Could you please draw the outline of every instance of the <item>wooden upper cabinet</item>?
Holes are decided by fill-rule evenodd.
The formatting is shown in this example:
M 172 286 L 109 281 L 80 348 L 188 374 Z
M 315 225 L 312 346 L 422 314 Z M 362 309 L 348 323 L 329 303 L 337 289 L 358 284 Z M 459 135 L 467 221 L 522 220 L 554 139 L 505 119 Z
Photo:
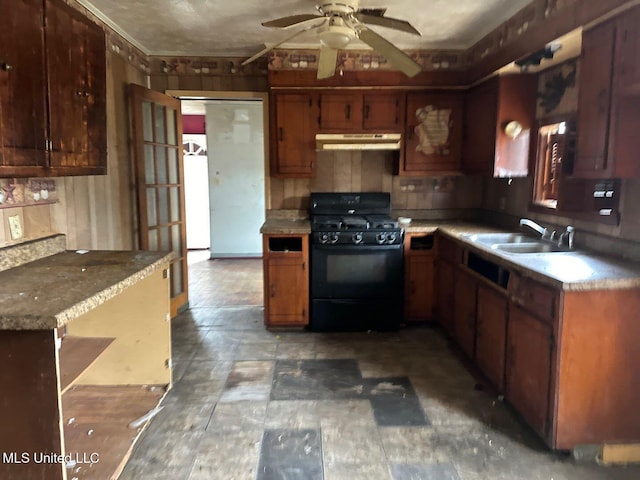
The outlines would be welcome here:
M 0 176 L 48 176 L 106 174 L 106 53 L 104 31 L 61 0 L 21 0 L 4 9 L 6 13 L 0 20 L 0 135 L 2 146 L 0 157 Z
M 323 93 L 319 95 L 319 129 L 325 131 L 329 130 L 341 132 L 358 131 L 362 129 L 362 116 L 363 110 L 362 95 L 358 93 Z
M 640 7 L 635 7 L 621 16 L 617 30 L 616 47 L 616 67 L 618 88 L 623 95 L 640 95 Z
M 350 91 L 337 93 L 333 92 L 319 93 L 318 98 L 318 125 L 319 131 L 339 133 L 348 132 L 375 132 L 380 133 L 401 132 L 404 112 L 404 94 L 395 92 L 375 91 Z
M 275 99 L 275 122 L 272 123 L 273 127 L 272 134 L 274 140 L 272 144 L 275 149 L 272 153 L 271 173 L 275 176 L 307 178 L 313 176 L 313 166 L 315 155 L 314 131 L 311 127 L 311 104 L 312 100 L 310 94 L 279 93 L 274 95 Z
M 387 92 L 377 93 L 370 92 L 363 95 L 363 129 L 369 131 L 375 131 L 380 133 L 401 132 L 404 118 L 404 95 L 400 93 L 389 93 Z
M 615 22 L 608 22 L 583 33 L 583 37 L 578 106 L 577 135 L 577 155 L 574 165 L 574 175 L 582 177 L 607 176 L 607 153 L 611 99 L 615 29 Z
M 579 86 L 577 129 L 577 151 L 573 174 L 577 178 L 640 178 L 640 164 L 637 160 L 637 153 L 640 149 L 640 137 L 637 133 L 640 128 L 640 118 L 637 113 L 640 109 L 639 36 L 640 6 L 636 6 L 622 15 L 584 32 L 582 43 L 582 57 Z
M 46 46 L 49 76 L 49 101 L 52 114 L 50 118 L 51 166 L 59 169 L 60 174 L 79 169 L 86 173 L 106 173 L 106 111 L 105 107 L 106 83 L 105 37 L 103 31 L 97 27 L 76 11 L 62 4 L 48 0 L 46 12 Z
M 453 93 L 408 93 L 406 104 L 406 124 L 404 154 L 399 163 L 398 175 L 419 176 L 454 174 L 461 174 L 460 154 L 461 146 L 463 103 L 461 94 Z
M 11 176 L 35 175 L 47 165 L 46 146 L 47 139 L 45 66 L 43 35 L 43 4 L 41 0 L 21 0 L 17 1 L 1 0 L 2 12 L 0 16 L 0 174 Z
M 535 119 L 537 84 L 537 76 L 530 74 L 515 74 L 495 77 L 472 89 L 465 96 L 463 144 L 462 149 L 462 164 L 465 173 L 491 175 L 495 177 L 520 177 L 527 176 L 531 149 L 531 137 L 533 131 L 535 137 Z M 512 121 L 518 122 L 523 130 L 515 137 L 509 137 L 505 132 L 505 126 Z

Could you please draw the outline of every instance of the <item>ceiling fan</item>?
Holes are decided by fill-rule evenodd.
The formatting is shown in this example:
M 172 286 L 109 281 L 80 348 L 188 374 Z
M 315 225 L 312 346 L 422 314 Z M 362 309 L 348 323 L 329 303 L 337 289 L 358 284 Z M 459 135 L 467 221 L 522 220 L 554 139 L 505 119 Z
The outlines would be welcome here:
M 375 25 L 389 28 L 420 36 L 420 32 L 413 27 L 409 22 L 393 18 L 385 17 L 386 8 L 359 8 L 359 0 L 340 0 L 321 4 L 316 6 L 319 14 L 301 14 L 284 17 L 262 23 L 266 27 L 285 29 L 295 26 L 304 27 L 275 44 L 264 49 L 243 62 L 242 66 L 252 62 L 271 50 L 310 30 L 316 30 L 320 43 L 320 53 L 318 61 L 318 71 L 317 78 L 322 79 L 332 77 L 335 73 L 338 50 L 346 47 L 353 39 L 357 38 L 385 57 L 390 64 L 410 77 L 414 76 L 421 71 L 421 67 L 412 59 L 398 48 L 366 26 Z

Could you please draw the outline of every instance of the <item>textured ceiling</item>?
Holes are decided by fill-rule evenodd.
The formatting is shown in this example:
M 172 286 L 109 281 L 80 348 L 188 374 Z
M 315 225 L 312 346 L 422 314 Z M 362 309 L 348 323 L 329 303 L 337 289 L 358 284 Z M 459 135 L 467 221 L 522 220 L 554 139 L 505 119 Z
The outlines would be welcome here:
M 316 13 L 315 7 L 321 0 L 141 0 L 132 2 L 117 0 L 77 0 L 146 53 L 152 55 L 197 56 L 248 56 L 262 49 L 265 44 L 273 44 L 283 39 L 289 32 L 262 27 L 261 22 L 289 15 L 304 13 Z M 466 49 L 533 0 L 361 0 L 360 7 L 387 7 L 386 16 L 409 20 L 423 35 L 419 37 L 379 27 L 372 28 L 402 49 Z M 295 39 L 295 44 L 281 47 L 316 47 L 318 43 L 315 35 L 309 33 Z M 364 48 L 359 41 L 355 46 Z

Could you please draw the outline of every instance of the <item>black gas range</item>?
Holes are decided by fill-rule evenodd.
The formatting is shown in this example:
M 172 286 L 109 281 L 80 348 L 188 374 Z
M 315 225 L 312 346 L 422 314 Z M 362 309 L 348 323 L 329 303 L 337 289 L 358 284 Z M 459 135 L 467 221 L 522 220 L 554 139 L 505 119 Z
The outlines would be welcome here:
M 312 234 L 311 241 L 311 330 L 319 331 L 397 330 L 402 317 L 403 281 L 403 263 L 402 258 L 403 236 L 397 222 L 391 218 L 390 194 L 380 192 L 362 193 L 312 193 L 310 209 Z

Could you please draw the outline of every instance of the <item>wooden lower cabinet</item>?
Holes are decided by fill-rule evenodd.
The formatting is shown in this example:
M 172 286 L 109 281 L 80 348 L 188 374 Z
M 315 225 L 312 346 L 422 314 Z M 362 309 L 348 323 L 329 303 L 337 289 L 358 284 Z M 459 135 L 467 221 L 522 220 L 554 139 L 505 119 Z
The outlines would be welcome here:
M 549 432 L 549 399 L 552 351 L 554 342 L 551 327 L 526 311 L 516 306 L 510 310 L 507 345 L 506 398 L 523 417 L 535 431 L 545 438 Z
M 506 334 L 507 329 L 508 303 L 506 292 L 479 283 L 477 292 L 476 345 L 475 356 L 477 364 L 487 377 L 500 392 L 504 392 L 505 356 Z
M 263 258 L 265 321 L 265 326 L 308 326 L 309 312 L 308 235 L 297 236 L 287 235 L 263 235 Z
M 432 320 L 435 302 L 434 293 L 435 267 L 435 258 L 433 249 L 434 243 L 433 233 L 412 233 L 405 235 L 404 248 L 405 290 L 405 320 L 410 321 L 423 321 Z
M 477 285 L 476 279 L 462 268 L 458 268 L 455 272 L 454 281 L 454 304 L 453 313 L 454 335 L 459 344 L 462 349 L 470 358 L 474 358 L 475 348 L 476 315 Z
M 454 267 L 451 263 L 438 258 L 436 270 L 437 281 L 436 294 L 436 311 L 438 320 L 449 334 L 453 334 L 453 315 L 454 283 Z

